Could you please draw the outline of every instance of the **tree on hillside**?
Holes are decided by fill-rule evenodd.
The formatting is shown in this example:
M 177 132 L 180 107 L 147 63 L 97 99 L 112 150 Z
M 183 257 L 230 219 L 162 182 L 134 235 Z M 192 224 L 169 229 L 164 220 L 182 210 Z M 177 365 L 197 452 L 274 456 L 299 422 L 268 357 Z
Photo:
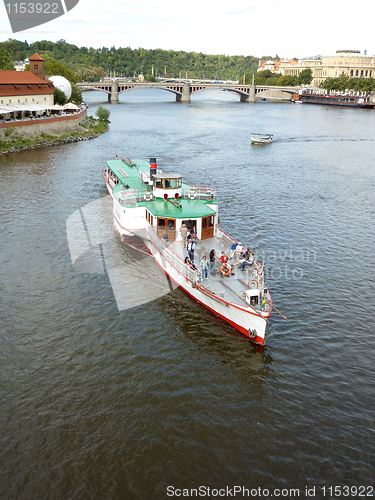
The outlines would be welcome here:
M 64 77 L 71 82 L 76 83 L 79 79 L 77 75 L 62 64 L 58 62 L 51 58 L 47 58 L 45 61 L 45 73 L 47 77 L 50 76 L 59 75 Z
M 78 77 L 79 75 L 79 81 L 84 82 L 98 82 L 100 79 L 99 75 L 95 71 L 82 67 L 84 68 L 80 68 L 77 72 Z
M 312 79 L 312 70 L 310 69 L 305 69 L 301 71 L 298 77 L 298 81 L 299 85 L 308 85 L 311 83 Z
M 11 60 L 6 53 L 4 48 L 2 46 L 0 49 L 0 70 L 14 70 L 14 66 Z
M 98 67 L 94 66 L 92 69 L 92 71 L 94 71 L 99 77 L 100 78 L 104 78 L 104 68 L 102 67 Z
M 61 106 L 65 104 L 66 104 L 67 100 L 65 93 L 61 90 L 57 88 L 55 88 L 54 95 L 54 104 L 57 104 Z
M 80 105 L 82 102 L 82 93 L 81 89 L 76 85 L 77 84 L 71 83 L 72 89 L 72 93 L 70 99 L 70 101 L 75 103 L 76 105 Z
M 277 81 L 281 75 L 278 73 L 271 73 L 273 72 L 269 70 L 259 71 L 261 72 L 248 73 L 246 74 L 245 83 L 251 85 L 252 81 L 254 75 L 254 84 L 257 85 L 272 85 L 276 86 L 277 85 Z
M 280 86 L 297 86 L 298 84 L 298 79 L 296 76 L 288 75 L 283 75 L 285 76 L 280 76 L 277 81 L 277 85 Z
M 144 77 L 147 83 L 148 82 L 156 82 L 156 78 L 154 76 L 147 74 L 145 75 L 144 76 Z

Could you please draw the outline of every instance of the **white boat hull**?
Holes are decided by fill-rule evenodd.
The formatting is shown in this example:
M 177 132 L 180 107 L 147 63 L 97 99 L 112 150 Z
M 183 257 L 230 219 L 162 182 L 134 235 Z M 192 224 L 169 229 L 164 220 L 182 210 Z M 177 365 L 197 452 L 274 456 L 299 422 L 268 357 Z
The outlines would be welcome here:
M 147 227 L 140 229 L 130 231 L 119 224 L 118 220 L 114 217 L 115 223 L 115 227 L 119 234 L 131 234 L 140 237 L 154 257 L 156 262 L 166 275 L 170 277 L 176 285 L 180 287 L 194 299 L 222 319 L 249 338 L 260 345 L 264 345 L 267 319 L 270 315 L 270 311 L 263 315 L 261 311 L 257 311 L 252 307 L 233 302 L 229 302 L 223 297 L 218 296 L 207 290 L 202 283 L 195 279 L 194 276 L 187 277 L 183 263 L 176 259 L 172 250 L 159 239 L 152 231 L 148 231 Z

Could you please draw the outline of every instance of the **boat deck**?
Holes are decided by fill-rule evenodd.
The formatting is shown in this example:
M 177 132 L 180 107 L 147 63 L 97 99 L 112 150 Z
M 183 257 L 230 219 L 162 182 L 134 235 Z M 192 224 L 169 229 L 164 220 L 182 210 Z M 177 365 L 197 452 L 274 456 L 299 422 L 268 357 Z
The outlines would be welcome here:
M 225 276 L 219 271 L 222 265 L 220 261 L 216 260 L 212 276 L 210 276 L 208 267 L 208 279 L 204 279 L 200 277 L 199 285 L 203 287 L 212 294 L 224 299 L 226 302 L 234 302 L 240 305 L 249 306 L 245 299 L 245 293 L 249 286 L 249 282 L 259 278 L 257 272 L 258 265 L 256 262 L 251 266 L 246 266 L 243 272 L 238 265 L 233 268 L 231 275 Z M 223 238 L 217 236 L 200 241 L 195 241 L 196 245 L 194 256 L 194 264 L 199 271 L 201 271 L 200 262 L 205 254 L 209 262 L 210 250 L 215 249 L 216 253 L 216 258 L 220 257 L 222 250 L 230 257 L 230 242 Z M 184 260 L 188 255 L 187 249 L 183 247 L 181 241 L 175 241 L 168 244 L 175 254 Z M 233 258 L 228 261 L 228 264 L 232 266 L 238 262 L 236 254 Z M 255 306 L 256 309 L 263 310 L 259 307 Z

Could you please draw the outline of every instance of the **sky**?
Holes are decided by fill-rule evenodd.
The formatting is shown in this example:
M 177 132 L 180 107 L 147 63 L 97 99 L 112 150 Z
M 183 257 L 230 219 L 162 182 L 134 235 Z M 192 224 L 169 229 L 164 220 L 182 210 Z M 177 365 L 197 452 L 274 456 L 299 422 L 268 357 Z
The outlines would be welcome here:
M 332 55 L 338 50 L 360 50 L 362 55 L 366 49 L 368 55 L 375 55 L 375 38 L 373 34 L 373 22 L 375 7 L 373 0 L 364 0 L 359 9 L 350 4 L 345 8 L 346 2 L 316 0 L 310 3 L 292 0 L 241 0 L 233 3 L 227 0 L 141 0 L 137 1 L 115 0 L 79 0 L 78 4 L 63 16 L 40 26 L 13 34 L 9 22 L 4 3 L 0 4 L 0 42 L 12 38 L 30 43 L 41 40 L 57 41 L 63 39 L 79 47 L 122 47 L 171 50 L 212 54 L 239 55 L 260 57 L 267 56 L 286 58 L 299 58 L 320 55 Z

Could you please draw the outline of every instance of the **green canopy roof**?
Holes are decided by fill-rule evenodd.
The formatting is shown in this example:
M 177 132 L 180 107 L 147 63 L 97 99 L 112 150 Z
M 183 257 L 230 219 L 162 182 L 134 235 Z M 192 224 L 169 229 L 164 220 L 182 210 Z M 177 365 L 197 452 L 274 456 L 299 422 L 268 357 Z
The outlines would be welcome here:
M 173 197 L 166 201 L 160 198 L 149 201 L 144 200 L 144 194 L 153 193 L 140 178 L 139 173 L 143 171 L 149 173 L 150 164 L 143 160 L 115 159 L 107 161 L 107 166 L 116 176 L 119 180 L 121 184 L 116 185 L 112 192 L 113 196 L 126 206 L 129 205 L 132 207 L 139 206 L 145 206 L 153 216 L 180 219 L 199 218 L 216 214 L 215 211 L 210 205 L 217 205 L 217 200 L 179 198 L 176 203 Z M 190 184 L 182 183 L 183 190 L 189 190 L 193 189 Z M 121 202 L 121 196 L 128 192 L 128 198 Z
M 183 219 L 200 218 L 206 216 L 215 215 L 215 210 L 208 206 L 206 200 L 191 200 L 179 199 L 178 203 L 183 208 L 178 208 L 169 201 L 166 201 L 157 199 L 157 200 L 143 203 L 152 215 L 159 217 L 173 218 L 178 219 Z

